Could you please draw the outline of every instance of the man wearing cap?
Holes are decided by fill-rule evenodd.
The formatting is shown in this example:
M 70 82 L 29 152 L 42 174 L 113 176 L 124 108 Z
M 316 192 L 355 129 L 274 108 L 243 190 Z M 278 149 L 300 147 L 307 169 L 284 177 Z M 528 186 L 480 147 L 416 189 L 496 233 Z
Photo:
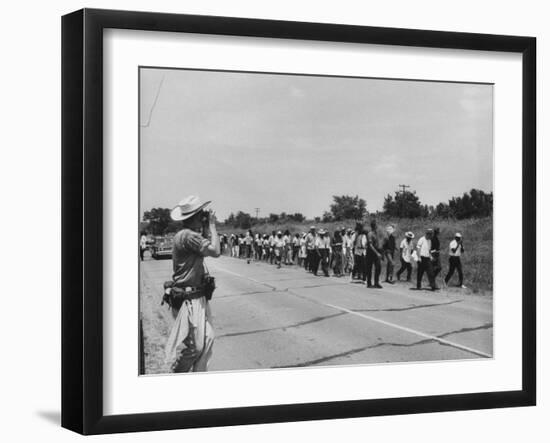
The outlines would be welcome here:
M 175 320 L 165 347 L 166 361 L 172 372 L 206 371 L 208 362 L 211 356 L 214 334 L 210 319 L 211 315 L 209 304 L 205 296 L 205 280 L 206 272 L 204 262 L 204 257 L 220 257 L 220 246 L 216 228 L 216 219 L 213 211 L 205 211 L 210 202 L 202 203 L 197 196 L 191 196 L 182 200 L 171 212 L 171 218 L 175 221 L 182 221 L 183 228 L 174 236 L 173 257 L 173 287 L 178 288 L 180 293 L 184 294 L 181 307 L 176 310 L 172 304 L 172 312 Z
M 395 229 L 393 225 L 388 225 L 386 228 L 386 236 L 383 243 L 383 253 L 387 263 L 386 268 L 386 277 L 385 282 L 393 285 L 394 258 L 394 254 L 396 247 L 396 243 L 395 238 L 393 234 Z
M 463 274 L 461 260 L 461 256 L 464 251 L 462 236 L 459 232 L 455 234 L 455 239 L 450 242 L 449 249 L 449 270 L 445 278 L 445 284 L 447 285 L 454 273 L 455 269 L 457 270 L 459 279 L 459 287 L 466 289 L 466 288 L 463 284 Z
M 373 219 L 370 224 L 371 228 L 367 236 L 367 252 L 366 256 L 367 274 L 367 287 L 372 289 L 372 287 L 381 289 L 382 287 L 379 282 L 381 271 L 381 261 L 384 257 L 381 252 L 376 220 Z M 371 284 L 372 270 L 374 266 L 374 285 Z
M 414 238 L 414 234 L 410 231 L 405 233 L 405 237 L 400 244 L 400 258 L 401 266 L 397 273 L 397 280 L 399 281 L 402 273 L 406 270 L 407 274 L 407 282 L 411 282 L 412 264 L 412 255 L 414 250 L 414 246 L 412 241 Z
M 417 249 L 420 260 L 418 263 L 417 276 L 417 284 L 416 289 L 419 290 L 422 288 L 422 279 L 425 272 L 427 274 L 430 286 L 433 292 L 436 290 L 435 281 L 433 273 L 432 259 L 431 250 L 432 250 L 431 241 L 433 234 L 433 229 L 427 229 L 425 236 L 421 237 L 417 244 Z
M 306 252 L 305 267 L 306 271 L 313 272 L 313 268 L 316 267 L 318 268 L 318 254 L 317 254 L 315 242 L 316 242 L 316 230 L 315 226 L 311 226 L 309 232 L 306 236 Z

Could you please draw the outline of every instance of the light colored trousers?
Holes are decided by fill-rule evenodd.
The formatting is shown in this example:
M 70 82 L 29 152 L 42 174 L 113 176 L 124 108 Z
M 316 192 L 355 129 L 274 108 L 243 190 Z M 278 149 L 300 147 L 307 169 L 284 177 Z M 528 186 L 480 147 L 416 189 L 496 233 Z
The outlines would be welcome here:
M 165 347 L 166 364 L 169 365 L 171 372 L 199 372 L 207 370 L 207 366 L 212 354 L 212 350 L 214 339 L 214 331 L 210 321 L 211 314 L 209 304 L 204 296 L 199 298 L 184 301 L 179 311 L 172 310 L 175 320 Z

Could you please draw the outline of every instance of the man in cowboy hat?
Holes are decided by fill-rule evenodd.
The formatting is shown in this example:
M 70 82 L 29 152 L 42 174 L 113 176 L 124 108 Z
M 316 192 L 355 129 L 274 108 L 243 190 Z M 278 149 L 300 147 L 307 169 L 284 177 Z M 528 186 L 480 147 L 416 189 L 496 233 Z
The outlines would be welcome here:
M 413 260 L 412 255 L 414 250 L 414 246 L 412 241 L 414 238 L 414 234 L 410 231 L 405 233 L 405 237 L 400 244 L 400 258 L 401 266 L 397 273 L 397 280 L 399 281 L 402 273 L 406 270 L 407 274 L 407 282 L 411 282 L 412 266 L 412 262 Z
M 171 212 L 171 218 L 175 221 L 182 221 L 183 228 L 174 236 L 173 257 L 173 288 L 177 288 L 183 299 L 181 306 L 178 310 L 172 305 L 172 314 L 176 318 L 165 347 L 166 361 L 172 372 L 206 371 L 208 362 L 211 356 L 214 334 L 210 319 L 211 314 L 208 301 L 205 296 L 205 280 L 206 272 L 204 264 L 204 257 L 218 257 L 220 253 L 219 238 L 217 234 L 215 212 L 206 210 L 211 201 L 203 203 L 197 196 L 189 196 L 180 201 Z
M 459 282 L 458 286 L 464 289 L 467 287 L 463 285 L 463 274 L 461 260 L 461 256 L 464 250 L 461 233 L 456 233 L 454 240 L 451 241 L 449 247 L 449 270 L 445 278 L 445 284 L 446 286 L 454 274 L 455 268 L 458 273 Z

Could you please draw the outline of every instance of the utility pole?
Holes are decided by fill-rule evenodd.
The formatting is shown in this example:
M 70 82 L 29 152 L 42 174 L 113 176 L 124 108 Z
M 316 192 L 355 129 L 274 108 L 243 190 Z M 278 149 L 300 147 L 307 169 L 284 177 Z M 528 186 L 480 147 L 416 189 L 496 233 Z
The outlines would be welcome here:
M 259 217 L 259 214 L 260 208 L 254 208 L 256 213 L 256 219 L 260 218 Z
M 406 189 L 406 188 L 410 188 L 410 186 L 409 185 L 405 185 L 402 184 L 398 185 L 398 187 L 402 188 L 401 193 L 405 193 Z

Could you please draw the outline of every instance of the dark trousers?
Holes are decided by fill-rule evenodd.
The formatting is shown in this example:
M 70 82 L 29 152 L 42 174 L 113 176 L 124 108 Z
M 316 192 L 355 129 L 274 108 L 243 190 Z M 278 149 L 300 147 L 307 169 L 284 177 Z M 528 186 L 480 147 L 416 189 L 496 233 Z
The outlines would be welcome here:
M 316 251 L 312 249 L 307 249 L 306 252 L 306 256 L 304 266 L 307 272 L 308 271 L 312 271 L 313 269 L 312 264 L 313 266 L 314 257 L 313 259 L 314 253 L 316 256 Z
M 352 277 L 366 281 L 366 256 L 364 255 L 354 255 L 354 265 L 352 271 Z
M 463 273 L 461 261 L 460 257 L 451 256 L 450 258 L 449 256 L 449 270 L 445 278 L 446 285 L 449 282 L 453 275 L 455 270 L 457 270 L 459 279 L 459 286 L 462 286 L 463 282 Z
M 343 271 L 343 253 L 341 249 L 335 248 L 333 254 L 333 258 L 332 262 L 333 270 L 335 275 L 342 275 Z
M 321 261 L 320 253 L 316 250 L 312 250 L 311 252 L 310 263 L 310 268 L 313 274 L 316 275 L 318 271 L 319 265 Z
M 141 246 L 139 250 L 141 262 L 142 261 L 144 260 L 144 253 L 146 249 L 147 248 L 141 248 Z
M 329 250 L 328 248 L 318 249 L 319 253 L 319 260 L 324 275 L 328 277 L 329 275 Z M 316 273 L 317 269 L 315 272 Z
M 393 281 L 394 263 L 394 252 L 388 250 L 383 252 L 386 260 L 386 281 Z
M 406 270 L 407 274 L 407 281 L 411 281 L 412 265 L 410 262 L 406 262 L 402 257 L 400 259 L 401 265 L 400 269 L 397 272 L 397 279 L 399 280 L 402 273 Z
M 433 272 L 434 276 L 434 280 L 435 280 L 442 269 L 440 257 L 438 252 L 437 254 L 434 254 L 432 261 Z
M 422 279 L 425 271 L 426 272 L 431 288 L 434 289 L 435 287 L 435 281 L 433 271 L 433 267 L 432 260 L 428 257 L 421 257 L 421 261 L 418 262 L 417 277 L 417 288 L 421 290 L 422 284 Z
M 381 272 L 381 259 L 373 252 L 369 250 L 366 256 L 366 269 L 367 283 L 369 287 L 371 285 L 372 269 L 374 266 L 374 284 L 379 286 L 379 280 Z

